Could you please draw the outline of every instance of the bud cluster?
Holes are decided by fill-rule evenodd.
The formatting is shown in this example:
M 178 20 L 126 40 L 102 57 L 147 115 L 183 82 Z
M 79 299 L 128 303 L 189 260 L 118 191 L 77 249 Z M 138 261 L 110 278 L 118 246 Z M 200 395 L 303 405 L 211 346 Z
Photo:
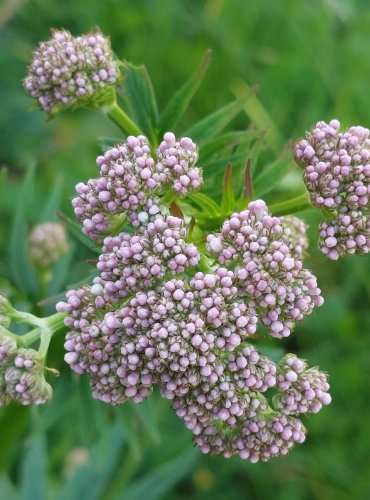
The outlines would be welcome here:
M 66 231 L 60 223 L 47 222 L 45 223 L 40 223 L 33 228 L 29 236 L 29 256 L 32 263 L 36 266 L 42 268 L 47 268 L 54 264 L 58 259 L 68 251 L 68 245 Z
M 207 273 L 199 270 L 200 255 L 195 245 L 187 242 L 187 232 L 183 220 L 160 211 L 136 228 L 135 234 L 122 233 L 104 238 L 102 251 L 97 264 L 98 275 L 92 285 L 67 292 L 67 300 L 57 304 L 57 310 L 67 314 L 65 323 L 69 330 L 65 343 L 65 360 L 76 373 L 90 375 L 93 397 L 113 405 L 121 404 L 130 399 L 137 404 L 150 395 L 154 386 L 159 385 L 162 397 L 170 399 L 177 414 L 193 432 L 195 441 L 202 451 L 230 456 L 237 454 L 252 461 L 264 460 L 287 453 L 294 443 L 304 441 L 305 429 L 300 421 L 284 414 L 288 404 L 283 400 L 299 393 L 300 387 L 297 383 L 281 396 L 277 377 L 284 372 L 270 359 L 259 353 L 251 343 L 260 319 L 274 336 L 280 338 L 289 334 L 294 325 L 323 301 L 314 276 L 302 267 L 301 254 L 305 246 L 304 227 L 296 221 L 284 221 L 270 215 L 263 201 L 251 202 L 246 211 L 233 214 L 222 226 L 220 233 L 207 236 L 207 248 L 217 262 Z M 171 147 L 170 134 L 166 134 L 166 144 L 158 155 L 159 163 L 150 170 L 153 183 L 173 182 L 172 189 L 176 190 L 178 179 L 183 187 L 190 184 L 182 182 L 180 174 L 190 176 L 189 163 L 197 159 L 184 153 L 183 148 L 191 143 L 190 139 L 177 144 L 177 153 L 171 152 L 175 160 L 165 163 L 166 153 Z M 126 160 L 123 179 L 140 175 L 144 164 Z M 313 387 L 327 386 L 326 375 L 314 370 L 308 383 Z M 281 403 L 272 406 L 263 393 L 274 388 Z M 319 398 L 322 405 L 330 402 L 316 393 L 312 405 L 307 404 L 307 411 L 317 411 Z M 138 215 L 143 208 L 137 204 L 126 210 Z M 130 150 L 129 139 L 125 153 L 127 159 Z M 106 158 L 97 161 L 107 166 Z M 182 165 L 175 173 L 170 169 Z
M 70 32 L 63 30 L 53 30 L 51 39 L 41 43 L 34 53 L 32 62 L 28 70 L 28 74 L 24 81 L 24 88 L 30 96 L 36 98 L 40 107 L 49 113 L 54 114 L 63 108 L 74 108 L 78 106 L 90 105 L 92 101 L 101 95 L 103 91 L 115 85 L 120 78 L 119 65 L 112 52 L 109 39 L 105 37 L 97 30 L 78 37 L 73 37 Z
M 99 236 L 109 234 L 126 218 L 137 228 L 145 227 L 161 215 L 160 196 L 170 189 L 182 196 L 191 191 L 200 187 L 202 183 L 202 174 L 199 168 L 195 167 L 198 157 L 197 146 L 190 138 L 183 138 L 177 141 L 173 133 L 167 132 L 154 157 L 152 156 L 147 138 L 143 136 L 134 137 L 129 135 L 126 143 L 116 145 L 97 158 L 97 163 L 100 169 L 100 177 L 96 179 L 91 179 L 86 183 L 79 183 L 76 187 L 78 196 L 73 199 L 72 203 L 76 217 L 83 223 L 83 232 L 93 240 L 98 240 Z
M 333 120 L 328 124 L 322 121 L 317 123 L 307 134 L 307 138 L 299 141 L 294 148 L 294 156 L 297 162 L 304 167 L 304 180 L 313 204 L 330 217 L 320 225 L 320 250 L 332 260 L 336 260 L 341 256 L 347 254 L 367 254 L 370 250 L 370 218 L 369 211 L 370 189 L 370 130 L 360 126 L 353 126 L 344 132 L 339 132 L 340 124 L 338 120 Z
M 40 356 L 38 352 L 32 349 L 18 348 L 16 341 L 5 329 L 0 330 L 0 406 L 6 405 L 13 401 L 25 405 L 43 404 L 49 401 L 52 396 L 52 388 L 46 381 L 44 375 L 44 358 Z

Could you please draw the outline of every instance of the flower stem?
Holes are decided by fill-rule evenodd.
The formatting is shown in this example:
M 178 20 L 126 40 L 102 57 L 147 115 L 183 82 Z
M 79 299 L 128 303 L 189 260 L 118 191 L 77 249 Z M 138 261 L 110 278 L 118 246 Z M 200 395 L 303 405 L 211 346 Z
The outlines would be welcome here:
M 269 209 L 273 215 L 278 216 L 287 215 L 313 208 L 310 201 L 309 196 L 307 192 L 303 193 L 303 194 L 289 200 L 276 204 L 270 205 Z
M 136 135 L 140 135 L 141 133 L 140 129 L 117 103 L 116 101 L 108 107 L 103 108 L 107 115 L 121 130 L 124 134 L 129 135 L 131 134 Z
M 27 346 L 32 344 L 39 339 L 41 339 L 40 346 L 40 351 L 46 349 L 45 354 L 49 345 L 52 335 L 63 328 L 65 315 L 64 313 L 57 313 L 53 315 L 43 319 L 39 319 L 39 326 L 33 329 L 26 334 L 22 336 L 17 336 L 17 342 L 23 346 Z

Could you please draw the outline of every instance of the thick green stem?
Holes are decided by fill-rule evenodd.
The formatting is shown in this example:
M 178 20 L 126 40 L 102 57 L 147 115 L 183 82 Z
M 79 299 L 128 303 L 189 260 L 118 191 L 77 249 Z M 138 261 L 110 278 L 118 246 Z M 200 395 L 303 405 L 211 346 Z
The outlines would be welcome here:
M 303 193 L 303 194 L 289 200 L 279 203 L 268 206 L 270 210 L 273 215 L 280 216 L 287 215 L 306 210 L 311 209 L 312 205 L 310 201 L 309 196 L 307 192 Z
M 132 134 L 133 135 L 140 135 L 141 133 L 140 129 L 126 113 L 121 109 L 115 101 L 113 104 L 108 107 L 103 108 L 109 118 L 121 129 L 124 134 L 128 135 Z

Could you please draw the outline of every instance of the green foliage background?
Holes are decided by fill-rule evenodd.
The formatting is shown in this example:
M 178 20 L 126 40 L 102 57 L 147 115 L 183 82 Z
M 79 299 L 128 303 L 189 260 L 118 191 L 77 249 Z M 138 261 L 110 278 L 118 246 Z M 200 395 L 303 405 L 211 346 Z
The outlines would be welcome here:
M 258 99 L 267 111 L 283 144 L 302 135 L 316 120 L 338 118 L 344 126 L 355 124 L 370 125 L 370 8 L 366 0 L 312 0 L 306 3 L 293 0 L 176 0 L 99 0 L 4 0 L 0 6 L 0 162 L 8 167 L 7 179 L 0 177 L 0 288 L 10 294 L 18 307 L 28 307 L 33 282 L 32 269 L 14 266 L 14 255 L 24 253 L 28 225 L 54 216 L 56 207 L 71 215 L 69 203 L 76 182 L 95 175 L 95 158 L 100 151 L 98 137 L 120 136 L 103 115 L 83 110 L 62 114 L 48 124 L 43 113 L 30 110 L 34 104 L 23 92 L 21 81 L 35 44 L 49 37 L 49 27 L 66 28 L 77 34 L 97 25 L 111 38 L 116 55 L 134 63 L 145 63 L 152 78 L 161 108 L 191 73 L 208 47 L 214 51 L 211 66 L 182 123 L 184 129 L 233 98 L 242 81 L 259 85 Z M 318 214 L 311 212 L 301 214 L 311 225 L 311 248 L 307 264 L 317 275 L 327 303 L 299 326 L 284 346 L 330 373 L 333 403 L 321 413 L 304 420 L 309 432 L 306 444 L 298 447 L 286 458 L 255 466 L 235 458 L 230 460 L 203 456 L 191 446 L 191 435 L 169 410 L 169 403 L 156 397 L 137 407 L 108 408 L 90 398 L 87 381 L 73 377 L 62 363 L 62 338 L 53 343 L 49 365 L 58 367 L 63 374 L 55 383 L 55 399 L 49 407 L 32 409 L 13 407 L 0 410 L 0 500 L 23 499 L 186 499 L 264 499 L 289 500 L 370 499 L 370 313 L 370 257 L 352 257 L 333 264 L 316 252 Z M 91 272 L 85 260 L 91 256 L 74 242 L 74 249 L 55 272 L 52 295 Z M 285 183 L 293 190 L 299 185 L 299 168 L 293 165 Z M 36 186 L 31 190 L 32 179 L 22 188 L 23 177 L 36 166 Z M 251 121 L 245 114 L 239 114 L 233 125 L 243 128 Z M 258 107 L 252 111 L 255 121 L 264 119 Z

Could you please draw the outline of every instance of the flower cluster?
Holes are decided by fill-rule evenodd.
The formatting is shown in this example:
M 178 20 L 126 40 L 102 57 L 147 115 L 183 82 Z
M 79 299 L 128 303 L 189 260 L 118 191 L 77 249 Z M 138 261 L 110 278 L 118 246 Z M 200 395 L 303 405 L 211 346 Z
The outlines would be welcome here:
M 36 98 L 40 107 L 49 113 L 54 114 L 63 108 L 74 108 L 78 106 L 90 105 L 94 99 L 102 95 L 103 91 L 115 85 L 120 77 L 118 61 L 114 57 L 110 45 L 109 39 L 105 37 L 97 30 L 81 36 L 73 37 L 70 32 L 63 30 L 53 30 L 51 39 L 41 43 L 33 55 L 33 59 L 24 82 L 25 89 L 30 96 Z
M 52 396 L 52 388 L 46 381 L 44 375 L 44 359 L 40 356 L 38 352 L 32 349 L 18 348 L 16 340 L 8 333 L 3 328 L 0 332 L 0 406 L 6 405 L 13 401 L 25 405 L 43 404 L 49 401 Z
M 215 255 L 219 263 L 233 269 L 236 276 L 239 293 L 246 294 L 253 302 L 263 322 L 268 328 L 272 336 L 279 338 L 289 336 L 296 322 L 302 320 L 304 316 L 310 314 L 315 306 L 320 306 L 323 302 L 320 290 L 317 286 L 317 281 L 310 271 L 302 268 L 302 261 L 297 255 L 296 242 L 290 243 L 280 218 L 270 216 L 264 202 L 259 200 L 249 204 L 248 209 L 242 212 L 232 214 L 230 218 L 226 220 L 218 234 L 212 234 L 207 237 L 207 244 L 209 251 Z
M 143 136 L 134 137 L 129 136 L 126 143 L 117 145 L 107 151 L 104 155 L 97 158 L 97 163 L 100 169 L 100 177 L 96 179 L 91 179 L 86 183 L 79 183 L 76 187 L 78 196 L 74 198 L 72 203 L 76 217 L 83 223 L 83 232 L 94 240 L 98 240 L 100 235 L 109 234 L 127 218 L 136 228 L 145 227 L 161 215 L 160 196 L 170 189 L 183 196 L 188 192 L 201 186 L 202 182 L 201 170 L 195 166 L 198 156 L 196 144 L 190 138 L 183 138 L 177 141 L 173 133 L 167 132 L 157 151 L 156 157 L 152 156 L 147 138 Z
M 321 223 L 320 248 L 323 253 L 333 260 L 337 260 L 341 256 L 347 254 L 367 254 L 370 250 L 370 220 L 369 211 L 370 189 L 370 130 L 360 126 L 353 126 L 344 132 L 339 132 L 340 124 L 337 120 L 333 120 L 328 124 L 322 121 L 317 123 L 307 134 L 307 138 L 299 141 L 294 148 L 294 156 L 297 162 L 304 167 L 304 180 L 310 195 L 312 203 L 331 217 Z
M 36 266 L 41 268 L 45 268 L 49 267 L 57 261 L 61 256 L 67 252 L 68 246 L 66 231 L 62 225 L 58 223 L 47 222 L 45 223 L 40 223 L 33 228 L 29 236 L 29 256 L 32 263 Z
M 279 396 L 282 390 L 278 384 L 283 370 L 250 344 L 260 318 L 275 338 L 288 335 L 296 322 L 323 302 L 313 274 L 302 268 L 301 254 L 305 246 L 304 225 L 295 219 L 281 220 L 270 215 L 263 201 L 251 202 L 246 211 L 234 214 L 226 221 L 218 234 L 207 236 L 207 247 L 218 262 L 206 272 L 199 270 L 200 255 L 195 245 L 187 242 L 187 231 L 183 220 L 158 211 L 153 218 L 142 219 L 134 234 L 123 233 L 105 238 L 97 266 L 98 274 L 92 285 L 67 292 L 67 300 L 57 304 L 57 310 L 67 314 L 65 323 L 69 330 L 65 344 L 65 360 L 76 373 L 90 375 L 93 396 L 109 404 L 121 404 L 129 398 L 137 404 L 149 396 L 154 386 L 158 385 L 162 396 L 170 400 L 177 414 L 193 432 L 195 441 L 204 453 L 210 452 L 229 456 L 237 454 L 252 461 L 264 460 L 287 453 L 294 443 L 304 441 L 305 429 L 300 421 L 285 413 L 288 403 L 271 405 L 263 393 L 275 388 Z M 132 179 L 146 167 L 154 184 L 173 182 L 172 189 L 176 191 L 177 181 L 187 188 L 190 183 L 181 181 L 181 175 L 191 177 L 188 165 L 197 159 L 183 150 L 190 140 L 177 142 L 167 134 L 158 154 L 159 163 L 139 163 L 126 160 L 120 179 Z M 326 376 L 315 370 L 309 378 L 311 386 L 317 388 L 326 384 Z M 98 159 L 106 176 L 111 169 L 114 178 L 118 155 L 108 167 L 106 157 Z M 306 411 L 318 411 L 318 401 L 325 405 L 330 401 L 316 393 L 313 402 Z M 297 384 L 284 394 L 288 400 L 300 390 Z M 133 213 L 140 214 L 141 207 L 134 204 Z M 129 139 L 125 152 L 126 159 L 130 150 Z M 168 153 L 175 143 L 177 150 Z

